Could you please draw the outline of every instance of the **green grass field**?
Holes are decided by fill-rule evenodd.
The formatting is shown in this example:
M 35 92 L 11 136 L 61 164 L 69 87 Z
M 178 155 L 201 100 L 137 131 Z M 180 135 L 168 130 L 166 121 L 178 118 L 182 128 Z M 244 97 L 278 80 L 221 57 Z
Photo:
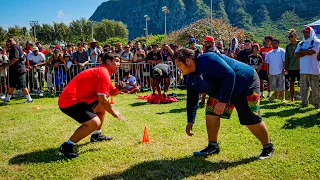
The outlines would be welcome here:
M 178 97 L 181 101 L 177 103 L 158 105 L 148 104 L 144 101 L 136 99 L 136 95 L 120 95 L 115 98 L 115 109 L 119 110 L 126 119 L 126 121 L 117 120 L 108 115 L 103 128 L 103 133 L 114 137 L 113 141 L 98 143 L 89 143 L 88 137 L 78 143 L 79 158 L 69 160 L 62 157 L 59 153 L 58 148 L 73 132 L 79 125 L 60 111 L 57 105 L 57 98 L 49 98 L 35 99 L 34 104 L 23 104 L 25 99 L 13 100 L 8 104 L 0 104 L 0 179 L 186 179 L 307 179 L 320 179 L 320 119 L 316 111 L 310 106 L 299 110 L 300 102 L 284 104 L 280 102 L 261 101 L 262 114 L 270 132 L 271 138 L 275 145 L 275 152 L 272 158 L 261 161 L 255 159 L 261 152 L 262 147 L 246 127 L 240 125 L 235 111 L 231 120 L 222 120 L 220 132 L 220 143 L 221 151 L 219 155 L 215 155 L 205 158 L 197 158 L 192 156 L 193 151 L 203 149 L 207 144 L 204 109 L 199 109 L 193 137 L 189 137 L 185 134 L 186 116 L 185 110 L 186 96 Z M 147 127 L 151 141 L 150 143 L 140 143 L 145 125 Z M 41 110 L 32 110 L 37 105 Z M 186 93 L 176 89 L 175 93 Z

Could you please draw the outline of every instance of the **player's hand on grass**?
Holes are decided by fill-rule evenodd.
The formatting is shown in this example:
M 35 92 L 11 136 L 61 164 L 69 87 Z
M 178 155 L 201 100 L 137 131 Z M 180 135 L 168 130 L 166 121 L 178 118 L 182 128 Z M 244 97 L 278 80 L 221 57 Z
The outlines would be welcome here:
M 193 123 L 188 123 L 186 127 L 186 132 L 188 136 L 192 136 L 195 134 L 191 133 L 193 125 Z

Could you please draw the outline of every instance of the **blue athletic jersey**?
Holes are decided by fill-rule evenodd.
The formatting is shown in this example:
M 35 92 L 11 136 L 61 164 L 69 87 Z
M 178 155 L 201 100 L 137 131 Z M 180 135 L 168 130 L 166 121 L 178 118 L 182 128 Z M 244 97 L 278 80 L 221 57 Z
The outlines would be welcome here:
M 199 97 L 199 93 L 205 93 L 223 103 L 236 102 L 241 95 L 248 89 L 253 82 L 254 78 L 255 70 L 248 65 L 228 57 L 224 55 L 219 55 L 213 52 L 209 52 L 202 55 L 197 58 L 196 63 L 196 71 L 187 75 L 187 110 L 188 122 L 194 122 L 198 105 Z

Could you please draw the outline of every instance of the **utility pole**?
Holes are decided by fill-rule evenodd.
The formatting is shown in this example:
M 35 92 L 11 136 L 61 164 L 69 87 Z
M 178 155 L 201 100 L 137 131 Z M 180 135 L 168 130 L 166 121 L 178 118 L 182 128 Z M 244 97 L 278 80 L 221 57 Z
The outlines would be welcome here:
M 166 16 L 169 12 L 169 9 L 165 6 L 163 7 L 162 8 L 162 12 L 164 12 L 165 18 L 165 35 L 167 35 L 167 31 L 166 22 Z
M 146 28 L 145 26 L 146 34 L 146 45 L 148 42 L 148 21 L 150 21 L 150 17 L 148 15 L 144 15 L 144 17 L 146 21 Z
M 35 29 L 36 31 L 36 26 L 40 25 L 39 24 L 38 21 L 29 21 L 29 23 L 33 30 L 34 40 L 35 43 L 36 41 L 36 32 Z

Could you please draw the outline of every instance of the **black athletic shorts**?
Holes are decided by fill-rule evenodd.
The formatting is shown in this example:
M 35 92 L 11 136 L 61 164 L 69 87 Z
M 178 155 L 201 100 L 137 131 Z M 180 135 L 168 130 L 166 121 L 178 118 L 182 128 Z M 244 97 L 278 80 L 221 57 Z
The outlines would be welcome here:
M 90 104 L 84 103 L 79 103 L 66 108 L 60 108 L 62 112 L 74 119 L 78 122 L 82 124 L 96 117 L 97 116 L 94 111 L 94 109 L 98 104 L 99 103 L 98 100 L 97 100 Z
M 9 76 L 9 87 L 12 88 L 16 88 L 14 89 L 18 90 L 26 88 L 25 78 L 25 74 L 15 73 L 10 73 Z
M 255 72 L 254 80 L 253 82 L 246 92 L 235 102 L 228 103 L 226 106 L 225 113 L 224 111 L 223 116 L 217 115 L 223 118 L 230 118 L 233 108 L 234 106 L 236 110 L 237 110 L 239 119 L 241 125 L 253 125 L 262 122 L 262 119 L 260 115 L 260 94 L 259 96 L 260 88 L 260 81 L 258 76 Z M 214 105 L 219 101 L 215 99 L 210 97 L 208 101 L 207 102 L 206 115 L 214 115 L 218 116 L 213 112 L 214 110 Z
M 288 80 L 291 82 L 300 81 L 300 70 L 289 70 L 288 73 Z
M 258 74 L 260 79 L 263 80 L 267 80 L 265 81 L 269 82 L 269 78 L 266 70 L 260 70 L 260 72 Z

